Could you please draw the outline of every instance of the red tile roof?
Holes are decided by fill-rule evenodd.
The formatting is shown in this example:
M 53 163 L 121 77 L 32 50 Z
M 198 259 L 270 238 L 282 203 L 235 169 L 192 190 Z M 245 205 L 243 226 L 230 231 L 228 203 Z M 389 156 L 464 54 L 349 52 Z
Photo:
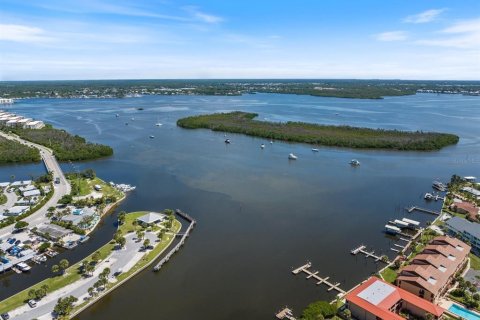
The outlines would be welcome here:
M 397 314 L 388 309 L 401 300 L 406 302 L 438 317 L 443 314 L 444 309 L 428 301 L 402 289 L 375 277 L 371 277 L 346 295 L 346 300 L 351 303 L 384 320 L 403 320 L 404 318 Z M 389 286 L 395 290 L 392 292 L 376 305 L 360 297 L 359 294 L 377 281 L 379 281 Z

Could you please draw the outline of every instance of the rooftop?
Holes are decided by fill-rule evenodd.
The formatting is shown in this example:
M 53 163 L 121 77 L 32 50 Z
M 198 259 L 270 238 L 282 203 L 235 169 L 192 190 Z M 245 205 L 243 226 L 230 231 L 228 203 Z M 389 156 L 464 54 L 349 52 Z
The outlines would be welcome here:
M 164 220 L 166 216 L 166 215 L 162 213 L 150 212 L 136 219 L 139 221 L 147 224 L 156 223 Z
M 462 218 L 458 217 L 453 217 L 446 222 L 446 223 L 448 227 L 456 230 L 460 232 L 466 232 L 478 239 L 480 239 L 480 228 L 478 223 L 474 223 Z
M 372 277 L 346 295 L 346 300 L 360 307 L 370 313 L 382 319 L 397 320 L 405 319 L 397 314 L 389 310 L 395 304 L 402 300 L 412 305 L 436 316 L 440 316 L 444 311 L 442 308 L 430 302 L 402 289 L 388 283 L 376 277 Z

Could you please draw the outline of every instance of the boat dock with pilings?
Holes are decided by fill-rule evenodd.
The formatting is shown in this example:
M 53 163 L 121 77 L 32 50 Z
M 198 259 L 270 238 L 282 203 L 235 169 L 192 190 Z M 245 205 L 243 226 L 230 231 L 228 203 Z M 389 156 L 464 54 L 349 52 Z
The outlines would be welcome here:
M 190 216 L 182 211 L 176 208 L 175 213 L 191 223 L 189 225 L 188 227 L 184 233 L 177 234 L 176 236 L 181 236 L 182 238 L 180 240 L 171 251 L 157 263 L 153 269 L 155 271 L 159 271 L 163 265 L 164 264 L 169 261 L 169 260 L 174 253 L 180 250 L 180 249 L 184 244 L 191 231 L 192 231 L 197 221 Z
M 381 261 L 388 263 L 388 259 L 385 261 L 381 258 L 383 257 L 381 256 L 376 255 L 374 251 L 369 252 L 365 249 L 368 248 L 364 245 L 360 245 L 360 246 L 350 251 L 352 255 L 356 255 L 359 253 L 364 254 L 366 259 L 367 258 L 371 257 L 376 261 Z
M 342 295 L 346 294 L 346 291 L 345 291 L 339 287 L 340 283 L 336 283 L 334 284 L 328 281 L 329 277 L 322 278 L 316 274 L 320 273 L 317 271 L 311 271 L 308 269 L 312 266 L 312 262 L 307 262 L 307 263 L 291 271 L 295 275 L 296 275 L 302 272 L 303 272 L 307 274 L 307 279 L 313 278 L 319 281 L 315 285 L 325 284 L 330 288 L 326 289 L 329 291 L 336 290 Z
M 417 211 L 431 214 L 436 215 L 440 215 L 440 212 L 415 206 L 410 206 L 412 207 L 407 207 L 404 209 L 410 213 L 414 212 L 412 211 Z

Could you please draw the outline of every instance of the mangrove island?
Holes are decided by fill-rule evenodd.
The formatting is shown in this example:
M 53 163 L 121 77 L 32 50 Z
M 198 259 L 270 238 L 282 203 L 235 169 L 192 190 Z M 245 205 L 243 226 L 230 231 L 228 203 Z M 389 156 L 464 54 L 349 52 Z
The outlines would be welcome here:
M 192 129 L 202 128 L 225 132 L 238 133 L 265 138 L 286 141 L 328 146 L 370 149 L 385 149 L 411 151 L 427 151 L 438 150 L 449 145 L 455 144 L 460 140 L 457 135 L 445 133 L 416 131 L 414 132 L 394 130 L 376 129 L 347 126 L 324 125 L 300 122 L 272 122 L 253 120 L 259 114 L 236 111 L 228 113 L 219 113 L 186 117 L 178 120 L 177 125 L 183 128 Z

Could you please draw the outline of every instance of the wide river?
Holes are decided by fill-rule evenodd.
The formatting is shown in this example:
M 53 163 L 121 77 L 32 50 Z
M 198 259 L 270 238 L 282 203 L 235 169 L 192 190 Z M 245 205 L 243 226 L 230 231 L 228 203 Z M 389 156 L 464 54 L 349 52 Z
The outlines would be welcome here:
M 406 213 L 403 208 L 414 204 L 435 209 L 441 207 L 439 202 L 425 203 L 423 193 L 431 191 L 432 179 L 448 180 L 452 174 L 480 175 L 480 98 L 471 96 L 422 94 L 373 100 L 340 99 L 290 95 L 257 94 L 233 97 L 183 96 L 153 96 L 123 99 L 36 99 L 20 101 L 7 109 L 19 114 L 43 120 L 93 141 L 111 145 L 116 153 L 109 159 L 77 164 L 80 169 L 92 168 L 105 180 L 132 184 L 138 187 L 115 211 L 157 210 L 179 208 L 197 218 L 198 225 L 182 250 L 158 273 L 146 270 L 80 315 L 79 319 L 270 319 L 281 306 L 288 305 L 298 314 L 311 301 L 334 298 L 335 294 L 302 275 L 292 276 L 291 269 L 310 261 L 319 274 L 341 283 L 341 288 L 348 289 L 380 268 L 383 264 L 350 255 L 350 250 L 361 243 L 393 258 L 396 240 L 382 233 L 387 220 L 406 217 L 424 222 L 435 219 L 430 214 Z M 187 130 L 176 127 L 176 119 L 190 115 L 234 110 L 257 112 L 260 120 L 281 121 L 288 120 L 392 129 L 452 132 L 460 136 L 460 143 L 437 152 L 409 152 L 358 150 L 320 147 L 318 153 L 312 153 L 310 145 L 275 142 L 271 144 L 265 139 L 229 134 L 231 145 L 224 144 L 225 134 L 206 130 Z M 114 231 L 115 215 L 108 216 L 89 242 L 63 255 L 75 261 L 108 241 Z M 34 268 L 30 276 L 14 275 L 2 278 L 0 285 L 3 297 L 19 290 L 49 274 L 49 265 Z M 0 180 L 9 180 L 12 174 L 19 179 L 42 173 L 42 165 L 0 166 Z M 359 159 L 361 166 L 353 169 L 348 163 L 353 158 Z M 299 157 L 295 162 L 287 159 L 290 151 Z M 73 171 L 71 164 L 63 164 L 64 170 Z

